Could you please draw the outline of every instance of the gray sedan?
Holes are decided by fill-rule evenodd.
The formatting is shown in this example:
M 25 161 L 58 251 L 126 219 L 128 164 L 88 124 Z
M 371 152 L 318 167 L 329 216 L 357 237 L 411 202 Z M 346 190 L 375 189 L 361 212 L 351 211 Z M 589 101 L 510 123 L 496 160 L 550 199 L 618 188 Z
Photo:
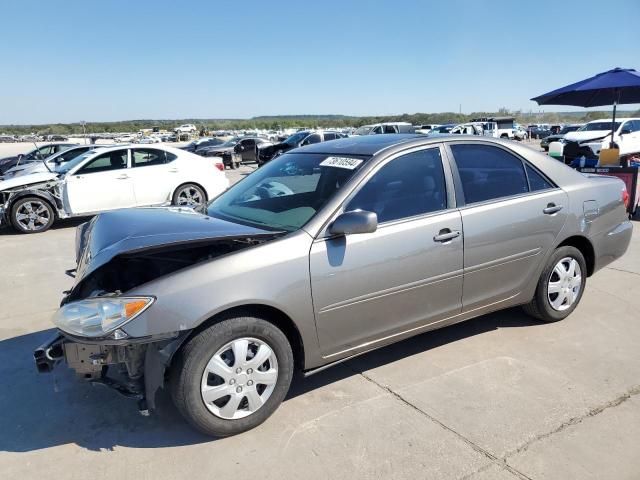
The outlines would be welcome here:
M 78 228 L 76 282 L 52 320 L 58 328 L 56 336 L 35 351 L 36 366 L 44 373 L 63 360 L 86 381 L 105 384 L 136 400 L 144 414 L 154 407 L 156 390 L 167 385 L 179 411 L 197 429 L 214 436 L 232 435 L 254 427 L 270 416 L 284 399 L 296 369 L 308 375 L 349 358 L 408 337 L 508 307 L 522 305 L 527 313 L 544 322 L 559 321 L 573 312 L 584 293 L 586 278 L 625 253 L 633 230 L 624 206 L 628 198 L 623 182 L 612 177 L 585 176 L 552 159 L 514 143 L 480 137 L 453 136 L 432 138 L 410 135 L 384 135 L 349 138 L 297 148 L 273 160 L 212 201 L 199 212 L 187 209 L 142 208 L 104 213 Z

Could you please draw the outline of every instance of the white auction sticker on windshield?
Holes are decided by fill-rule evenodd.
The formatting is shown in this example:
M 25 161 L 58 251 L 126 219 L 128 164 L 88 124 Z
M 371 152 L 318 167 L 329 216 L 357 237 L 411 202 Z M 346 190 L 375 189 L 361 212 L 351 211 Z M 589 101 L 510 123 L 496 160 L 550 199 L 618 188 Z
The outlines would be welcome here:
M 345 168 L 346 169 L 352 170 L 358 167 L 364 160 L 354 158 L 344 157 L 336 157 L 332 156 L 327 158 L 319 164 L 320 166 L 329 167 Z

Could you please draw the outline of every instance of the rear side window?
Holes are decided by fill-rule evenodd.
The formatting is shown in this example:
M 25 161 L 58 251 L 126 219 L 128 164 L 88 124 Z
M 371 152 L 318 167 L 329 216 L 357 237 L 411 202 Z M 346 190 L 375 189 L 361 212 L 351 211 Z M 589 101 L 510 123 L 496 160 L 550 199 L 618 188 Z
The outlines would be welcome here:
M 398 157 L 388 163 L 372 176 L 347 205 L 346 211 L 361 210 L 375 212 L 380 223 L 411 217 L 446 209 L 446 192 L 445 181 L 439 148 L 430 148 Z
M 324 133 L 324 140 L 327 141 L 333 140 L 336 139 L 336 135 L 335 133 L 327 132 L 328 133 Z
M 323 140 L 319 134 L 311 134 L 302 142 L 302 146 L 307 145 L 318 143 L 319 143 Z
M 132 152 L 132 167 L 139 167 L 160 165 L 168 163 L 176 158 L 176 156 L 163 150 L 151 149 L 134 149 Z
M 526 164 L 526 170 L 530 188 L 531 191 L 536 191 L 554 188 L 554 186 L 530 165 Z
M 466 203 L 474 203 L 521 194 L 529 191 L 527 179 L 522 161 L 517 157 L 500 148 L 487 145 L 460 144 L 451 146 L 460 176 Z

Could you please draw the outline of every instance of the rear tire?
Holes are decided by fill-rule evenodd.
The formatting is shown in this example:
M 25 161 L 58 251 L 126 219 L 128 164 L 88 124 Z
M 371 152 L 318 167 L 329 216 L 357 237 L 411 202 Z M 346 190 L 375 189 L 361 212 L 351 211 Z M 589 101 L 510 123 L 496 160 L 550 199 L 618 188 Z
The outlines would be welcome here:
M 585 288 L 587 272 L 586 262 L 583 255 L 577 248 L 570 246 L 565 246 L 557 249 L 550 258 L 539 279 L 534 297 L 529 304 L 523 306 L 525 313 L 544 322 L 555 322 L 563 319 L 570 315 L 579 303 Z
M 229 318 L 213 325 L 194 336 L 182 348 L 171 366 L 170 379 L 170 390 L 173 401 L 179 411 L 190 424 L 204 434 L 219 437 L 231 436 L 251 429 L 263 423 L 279 406 L 287 394 L 294 373 L 294 360 L 291 346 L 282 331 L 266 320 L 249 316 Z
M 187 183 L 179 186 L 174 193 L 172 199 L 172 205 L 177 206 L 195 208 L 207 202 L 206 194 L 200 186 L 191 183 Z

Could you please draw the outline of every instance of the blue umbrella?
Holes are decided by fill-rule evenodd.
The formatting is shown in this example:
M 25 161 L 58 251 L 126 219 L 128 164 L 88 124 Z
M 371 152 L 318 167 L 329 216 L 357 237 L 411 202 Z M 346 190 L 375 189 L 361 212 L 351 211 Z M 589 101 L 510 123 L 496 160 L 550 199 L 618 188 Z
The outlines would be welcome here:
M 558 89 L 531 99 L 541 105 L 566 105 L 586 107 L 613 105 L 612 140 L 615 127 L 616 105 L 621 104 L 631 104 L 640 103 L 640 73 L 633 69 L 617 68 L 601 73 L 587 79 Z

